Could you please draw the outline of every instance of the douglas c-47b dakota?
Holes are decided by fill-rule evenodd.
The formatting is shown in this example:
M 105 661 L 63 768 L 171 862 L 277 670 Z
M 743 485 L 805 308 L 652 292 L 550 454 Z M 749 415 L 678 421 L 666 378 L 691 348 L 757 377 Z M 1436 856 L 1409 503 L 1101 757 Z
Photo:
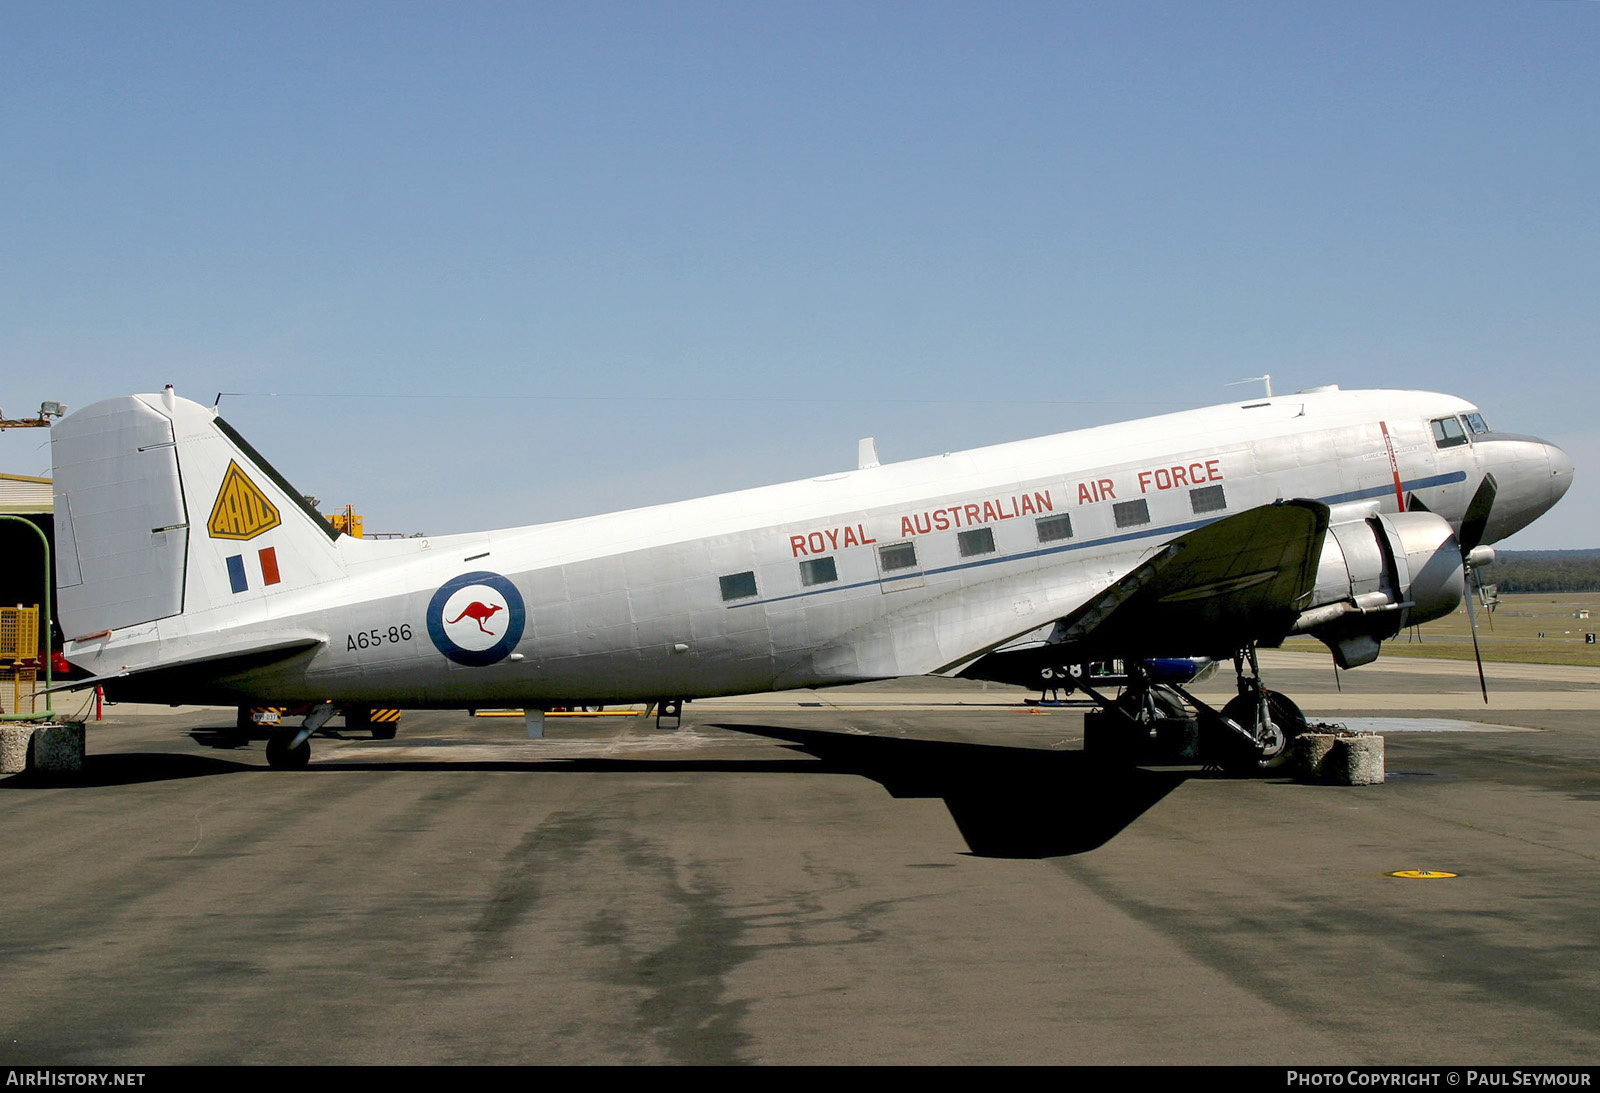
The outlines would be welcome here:
M 1572 483 L 1572 461 L 1551 443 L 1492 430 L 1476 406 L 1446 394 L 1329 387 L 880 466 L 865 443 L 859 469 L 774 486 L 556 523 L 423 539 L 365 541 L 336 532 L 216 411 L 166 392 L 105 400 L 68 416 L 53 431 L 57 577 L 65 654 L 114 700 L 312 707 L 303 724 L 276 729 L 267 747 L 273 766 L 304 765 L 311 736 L 337 708 L 462 708 L 656 702 L 672 714 L 688 699 L 935 673 L 1041 686 L 1071 680 L 1103 706 L 1091 728 L 1109 750 L 1135 756 L 1168 723 L 1194 724 L 1201 759 L 1239 770 L 1276 764 L 1305 720 L 1290 699 L 1263 686 L 1254 650 L 1302 633 L 1322 639 L 1342 669 L 1372 662 L 1385 638 L 1456 610 L 1473 569 L 1493 561 L 1492 543 L 1526 526 L 1558 501 Z M 1198 658 L 1234 662 L 1240 695 L 1216 711 L 1183 688 Z M 1103 696 L 1086 666 L 1119 661 L 1116 697 Z

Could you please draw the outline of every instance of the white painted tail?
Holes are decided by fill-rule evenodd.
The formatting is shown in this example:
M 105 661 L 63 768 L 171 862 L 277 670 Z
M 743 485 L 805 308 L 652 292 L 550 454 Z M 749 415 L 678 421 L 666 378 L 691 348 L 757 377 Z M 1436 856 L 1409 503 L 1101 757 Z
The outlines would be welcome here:
M 174 396 L 170 388 L 164 394 L 108 399 L 72 414 L 52 429 L 57 552 L 58 616 L 69 640 L 179 615 L 219 614 L 198 624 L 221 627 L 238 617 L 265 613 L 273 597 L 344 576 L 345 564 L 335 531 L 213 410 Z

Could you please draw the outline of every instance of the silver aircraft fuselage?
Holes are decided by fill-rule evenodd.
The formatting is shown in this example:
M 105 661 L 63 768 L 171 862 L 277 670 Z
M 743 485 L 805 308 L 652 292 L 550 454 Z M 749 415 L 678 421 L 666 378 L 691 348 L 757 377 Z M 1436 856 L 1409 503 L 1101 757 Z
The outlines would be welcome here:
M 1560 499 L 1572 481 L 1572 461 L 1551 443 L 1489 430 L 1473 405 L 1447 394 L 1322 389 L 1122 423 L 665 505 L 493 532 L 382 542 L 330 536 L 275 475 L 205 407 L 166 394 L 111 400 L 74 415 L 56 429 L 58 513 L 71 541 L 58 573 L 67 658 L 108 681 L 108 693 L 154 702 L 361 701 L 399 707 L 542 706 L 745 693 L 946 671 L 1069 614 L 1165 543 L 1209 522 L 1289 498 L 1391 514 L 1421 508 L 1460 530 L 1476 488 L 1489 475 L 1499 487 L 1480 541 L 1491 544 L 1526 526 Z M 119 443 L 139 456 L 110 464 Z M 141 684 L 141 674 L 166 664 L 174 669 Z

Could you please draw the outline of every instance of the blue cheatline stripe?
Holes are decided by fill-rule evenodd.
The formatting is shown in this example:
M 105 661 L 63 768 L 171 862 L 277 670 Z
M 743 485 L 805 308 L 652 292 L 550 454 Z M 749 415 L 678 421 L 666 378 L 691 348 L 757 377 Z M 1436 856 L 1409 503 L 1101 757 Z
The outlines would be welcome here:
M 938 568 L 906 573 L 902 576 L 885 575 L 879 578 L 843 585 L 833 585 L 792 594 L 761 599 L 752 599 L 725 605 L 729 609 L 783 602 L 801 598 L 856 589 L 924 576 L 931 576 L 1007 562 L 1024 560 L 1160 535 L 1180 534 L 1203 527 L 1236 513 L 1183 523 L 1143 528 L 1136 531 L 1094 539 L 1068 542 L 1062 545 L 968 561 Z M 1382 485 L 1315 499 L 1329 505 L 1388 496 L 1394 493 L 1393 481 Z M 1420 489 L 1464 481 L 1467 477 L 1465 472 L 1458 471 L 1402 482 L 1402 490 Z
M 1395 493 L 1393 482 L 1391 481 L 1382 485 L 1318 499 L 1325 503 L 1331 505 L 1386 496 Z M 1402 490 L 1426 488 L 1464 481 L 1467 477 L 1465 472 L 1458 471 L 1410 481 L 1402 481 L 1401 486 Z
M 226 561 L 232 592 L 236 594 L 245 591 L 248 587 L 242 555 L 227 556 Z

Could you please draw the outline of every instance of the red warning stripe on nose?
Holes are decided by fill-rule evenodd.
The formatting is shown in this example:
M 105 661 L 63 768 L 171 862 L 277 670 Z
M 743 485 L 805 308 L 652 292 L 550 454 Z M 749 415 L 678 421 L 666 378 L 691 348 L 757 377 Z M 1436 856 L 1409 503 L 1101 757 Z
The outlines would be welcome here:
M 1393 477 L 1393 481 L 1397 497 L 1398 510 L 1403 513 L 1407 508 L 1403 492 L 1401 478 L 1396 456 L 1391 438 L 1385 421 L 1380 421 L 1380 426 Z
M 265 585 L 272 585 L 280 583 L 280 575 L 274 547 L 268 547 L 260 550 L 259 555 Z

